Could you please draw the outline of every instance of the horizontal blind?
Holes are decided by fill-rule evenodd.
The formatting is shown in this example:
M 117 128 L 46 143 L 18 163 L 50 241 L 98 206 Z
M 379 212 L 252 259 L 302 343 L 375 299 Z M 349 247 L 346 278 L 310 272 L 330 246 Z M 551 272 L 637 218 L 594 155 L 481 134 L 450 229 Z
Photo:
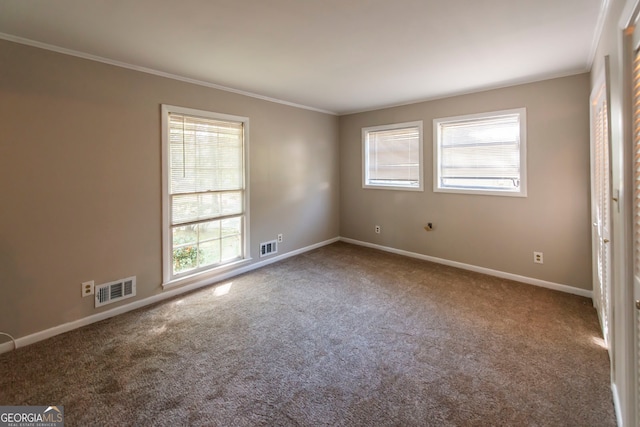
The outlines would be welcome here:
M 243 124 L 238 122 L 228 122 L 171 113 L 169 123 L 170 153 L 170 167 L 171 171 L 170 194 L 240 189 L 243 187 L 241 168 L 242 160 L 242 146 Z
M 420 170 L 419 161 L 420 151 L 419 130 L 418 126 L 403 128 L 369 131 L 367 135 L 368 149 L 367 175 L 369 184 L 374 185 L 378 184 L 383 185 L 388 184 L 418 186 Z
M 440 123 L 440 184 L 444 187 L 483 188 L 488 189 L 517 190 L 520 184 L 520 114 L 509 114 L 500 116 L 445 123 Z
M 172 225 L 190 223 L 207 219 L 243 213 L 243 199 L 241 190 L 233 192 L 224 192 L 174 195 L 172 198 Z
M 182 224 L 209 218 L 241 213 L 243 209 L 243 123 L 222 121 L 171 113 L 169 120 L 170 178 L 169 192 L 171 196 L 172 219 L 171 224 Z

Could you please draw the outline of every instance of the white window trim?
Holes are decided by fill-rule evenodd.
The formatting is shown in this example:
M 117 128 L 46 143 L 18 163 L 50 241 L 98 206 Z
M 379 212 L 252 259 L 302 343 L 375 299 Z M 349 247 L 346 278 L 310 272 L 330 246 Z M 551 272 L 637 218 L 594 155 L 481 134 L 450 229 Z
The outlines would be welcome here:
M 162 143 L 162 254 L 163 288 L 169 288 L 192 282 L 201 279 L 213 279 L 218 275 L 247 264 L 252 260 L 249 252 L 250 244 L 249 226 L 250 222 L 249 189 L 249 118 L 184 107 L 162 104 L 161 109 Z M 214 119 L 219 120 L 242 122 L 244 130 L 244 218 L 243 225 L 244 229 L 243 254 L 243 259 L 177 277 L 173 277 L 171 272 L 172 256 L 170 225 L 169 169 L 169 146 L 168 121 L 169 113 L 175 113 Z
M 378 189 L 402 191 L 424 191 L 424 175 L 423 171 L 424 165 L 423 142 L 423 121 L 416 121 L 384 125 L 366 127 L 362 128 L 362 187 L 368 189 Z M 367 167 L 367 159 L 369 150 L 367 136 L 369 132 L 407 128 L 410 127 L 417 127 L 419 132 L 419 170 L 418 187 L 414 187 L 391 185 L 374 185 L 368 184 Z
M 476 195 L 492 195 L 514 197 L 527 197 L 527 164 L 526 160 L 527 146 L 526 136 L 527 131 L 526 108 L 512 109 L 465 115 L 441 118 L 433 120 L 433 191 L 441 193 L 452 193 Z M 442 187 L 439 186 L 440 165 L 440 152 L 439 148 L 440 138 L 440 123 L 471 120 L 510 114 L 520 114 L 520 191 L 480 190 L 470 189 L 457 189 Z

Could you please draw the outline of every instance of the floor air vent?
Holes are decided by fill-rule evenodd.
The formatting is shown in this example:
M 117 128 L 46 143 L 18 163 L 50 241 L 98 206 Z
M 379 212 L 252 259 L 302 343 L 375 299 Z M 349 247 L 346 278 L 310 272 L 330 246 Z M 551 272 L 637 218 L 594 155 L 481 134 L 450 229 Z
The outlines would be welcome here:
M 260 257 L 264 257 L 264 256 L 272 254 L 277 253 L 277 241 L 275 240 L 273 241 L 262 243 L 260 245 Z
M 95 289 L 95 307 L 98 307 L 132 297 L 136 295 L 136 276 L 131 277 L 96 286 Z

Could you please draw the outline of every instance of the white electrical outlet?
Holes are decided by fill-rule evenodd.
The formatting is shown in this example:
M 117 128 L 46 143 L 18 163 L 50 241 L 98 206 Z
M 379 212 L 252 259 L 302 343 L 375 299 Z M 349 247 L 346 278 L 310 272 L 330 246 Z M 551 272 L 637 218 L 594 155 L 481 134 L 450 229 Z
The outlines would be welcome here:
M 277 242 L 280 243 L 284 242 L 283 241 L 283 234 L 278 234 L 277 238 Z
M 93 280 L 91 281 L 83 282 L 82 285 L 82 297 L 84 297 L 94 295 L 94 282 Z
M 381 226 L 377 225 L 375 227 L 375 232 L 376 234 L 380 234 L 381 232 Z
M 534 263 L 543 264 L 543 252 L 533 252 L 534 258 Z

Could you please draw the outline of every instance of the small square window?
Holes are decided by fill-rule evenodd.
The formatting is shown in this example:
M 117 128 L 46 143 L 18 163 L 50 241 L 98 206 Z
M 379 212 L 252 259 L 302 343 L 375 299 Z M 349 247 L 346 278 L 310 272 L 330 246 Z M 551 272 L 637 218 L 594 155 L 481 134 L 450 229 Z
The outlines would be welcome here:
M 511 110 L 444 118 L 434 120 L 434 192 L 441 192 L 515 196 L 526 197 L 526 110 L 522 108 Z
M 363 150 L 363 188 L 371 188 L 423 191 L 423 152 L 422 121 L 362 128 Z

